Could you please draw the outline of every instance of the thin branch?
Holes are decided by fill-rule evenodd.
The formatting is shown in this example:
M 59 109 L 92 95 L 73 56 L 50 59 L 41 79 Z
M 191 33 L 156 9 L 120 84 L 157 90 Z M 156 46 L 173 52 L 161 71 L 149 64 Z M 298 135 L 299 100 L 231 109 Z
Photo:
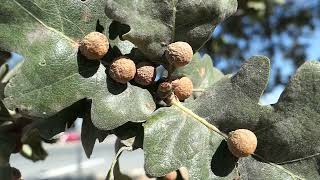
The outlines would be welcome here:
M 119 158 L 123 151 L 128 150 L 126 151 L 131 151 L 132 149 L 132 147 L 123 146 L 123 148 L 122 146 L 116 154 L 113 160 L 110 168 L 109 171 L 107 178 L 107 180 L 115 180 L 114 175 L 114 168 Z

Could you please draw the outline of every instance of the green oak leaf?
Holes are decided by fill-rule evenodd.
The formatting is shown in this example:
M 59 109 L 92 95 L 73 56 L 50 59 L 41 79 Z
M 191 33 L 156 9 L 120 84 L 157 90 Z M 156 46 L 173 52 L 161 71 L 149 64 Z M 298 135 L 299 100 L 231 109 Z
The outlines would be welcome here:
M 87 33 L 95 30 L 98 24 L 98 20 L 102 22 L 107 20 L 103 14 L 105 2 L 101 0 L 82 1 L 64 0 L 48 1 L 50 0 L 3 0 L 0 9 L 1 14 L 0 19 L 0 47 L 4 50 L 11 52 L 14 51 L 23 55 L 26 59 L 38 57 L 39 61 L 46 57 L 48 58 L 59 50 L 63 51 L 65 44 L 62 42 L 67 41 L 72 44 L 82 39 Z M 54 49 L 50 48 L 50 46 L 57 47 Z
M 127 0 L 108 0 L 106 4 L 105 14 L 111 19 L 130 26 L 130 31 L 123 35 L 123 39 L 128 40 L 137 46 L 150 60 L 158 62 L 162 56 L 167 45 L 176 41 L 184 41 L 189 43 L 193 48 L 196 51 L 207 41 L 216 25 L 236 11 L 237 7 L 237 0 L 212 0 L 208 1 L 188 0 L 162 0 L 164 1 L 152 0 L 137 1 Z
M 94 126 L 93 122 L 92 122 L 90 109 L 86 108 L 85 110 L 84 108 L 85 113 L 83 116 L 83 120 L 81 132 L 81 139 L 82 145 L 86 154 L 89 159 L 91 155 L 95 144 L 97 139 L 101 144 L 107 136 L 112 134 L 116 135 L 119 141 L 122 145 L 128 146 L 132 146 L 133 150 L 137 149 L 142 147 L 143 135 L 143 128 L 141 124 L 142 123 L 137 123 L 129 122 L 112 130 L 101 130 Z
M 78 41 L 89 32 L 95 31 L 100 21 L 105 22 L 108 20 L 103 15 L 105 0 L 78 1 L 68 0 L 44 1 L 32 0 L 28 1 L 18 0 L 5 0 L 0 7 L 0 49 L 16 52 L 24 56 L 25 60 L 17 75 L 11 79 L 5 89 L 5 97 L 4 102 L 7 107 L 12 110 L 17 110 L 27 117 L 31 117 L 35 119 L 45 119 L 54 115 L 66 108 L 83 99 L 87 99 L 92 100 L 91 114 L 94 125 L 100 129 L 107 130 L 113 129 L 124 124 L 129 121 L 134 122 L 141 122 L 146 120 L 147 116 L 153 112 L 155 107 L 152 97 L 148 91 L 131 85 L 130 84 L 121 86 L 108 78 L 105 72 L 106 68 L 97 62 L 87 61 L 78 53 Z
M 195 121 L 186 114 L 185 114 L 175 107 L 169 108 L 161 108 L 148 120 L 144 127 L 145 129 L 145 135 L 143 148 L 145 153 L 145 169 L 148 174 L 152 176 L 159 177 L 163 176 L 168 173 L 176 170 L 182 167 L 186 167 L 189 172 L 190 179 L 209 179 L 215 176 L 211 171 L 211 160 L 216 150 L 223 139 L 223 138 L 214 133 L 209 131 L 205 126 Z M 229 172 L 235 176 L 236 176 L 236 171 Z
M 144 127 L 145 131 L 144 145 L 146 169 L 147 173 L 154 176 L 161 176 L 180 167 L 188 168 L 191 179 L 231 179 L 235 178 L 246 179 L 268 179 L 272 180 L 293 179 L 319 179 L 320 142 L 318 139 L 320 135 L 320 110 L 319 106 L 320 98 L 320 62 L 308 62 L 301 66 L 288 85 L 277 104 L 271 107 L 258 105 L 259 99 L 265 88 L 269 77 L 269 60 L 264 57 L 255 56 L 243 65 L 238 73 L 230 77 L 224 77 L 212 86 L 197 99 L 184 104 L 185 108 L 175 105 L 169 108 L 161 108 L 148 120 Z M 224 137 L 214 132 L 210 132 L 205 126 L 196 121 L 198 117 L 202 117 L 225 133 L 241 128 L 250 129 L 257 135 L 258 145 L 255 155 L 237 160 L 228 150 Z
M 130 54 L 135 45 L 131 43 L 132 42 L 126 40 L 122 40 L 122 35 L 131 29 L 126 25 L 122 24 L 116 21 L 109 22 L 111 21 L 109 20 L 108 19 L 107 27 L 109 27 L 108 35 L 110 43 L 112 47 L 113 48 L 117 48 L 123 56 L 124 55 Z
M 207 54 L 203 55 L 203 57 L 200 53 L 196 53 L 193 57 L 191 63 L 183 67 L 177 69 L 173 74 L 173 76 L 184 76 L 188 77 L 192 80 L 194 89 L 194 96 L 197 97 L 204 91 L 213 84 L 225 76 L 223 74 L 219 69 L 213 67 L 213 63 L 211 57 Z

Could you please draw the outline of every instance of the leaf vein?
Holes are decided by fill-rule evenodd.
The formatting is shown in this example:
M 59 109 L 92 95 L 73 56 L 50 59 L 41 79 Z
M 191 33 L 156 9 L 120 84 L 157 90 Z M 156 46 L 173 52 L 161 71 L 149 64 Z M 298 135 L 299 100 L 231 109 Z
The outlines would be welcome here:
M 44 86 L 38 89 L 36 89 L 29 91 L 28 92 L 17 95 L 15 95 L 16 100 L 17 99 L 21 97 L 21 96 L 25 96 L 29 94 L 34 92 L 35 91 L 39 91 L 46 88 L 53 86 L 56 84 L 60 83 L 61 82 L 69 79 L 77 75 L 79 75 L 79 73 L 73 73 L 75 74 L 71 74 L 71 75 L 61 79 L 55 82 Z M 92 68 L 88 69 L 84 71 L 82 71 L 83 73 L 87 72 L 92 71 Z
M 55 29 L 47 25 L 38 18 L 27 9 L 18 2 L 15 0 L 12 1 L 17 4 L 19 8 L 20 8 L 32 17 L 38 22 L 42 25 L 49 30 L 59 34 L 67 40 L 71 42 L 71 43 L 75 43 L 76 42 L 64 34 L 62 32 Z
M 60 9 L 58 7 L 57 0 L 54 0 L 54 4 L 57 11 L 57 14 L 59 18 L 60 22 L 61 30 L 62 33 L 64 33 L 64 27 L 61 14 Z
M 316 157 L 320 155 L 320 151 L 319 153 L 316 153 L 312 155 L 305 157 L 291 160 L 278 163 L 276 164 L 281 165 L 292 163 L 293 163 L 309 159 Z

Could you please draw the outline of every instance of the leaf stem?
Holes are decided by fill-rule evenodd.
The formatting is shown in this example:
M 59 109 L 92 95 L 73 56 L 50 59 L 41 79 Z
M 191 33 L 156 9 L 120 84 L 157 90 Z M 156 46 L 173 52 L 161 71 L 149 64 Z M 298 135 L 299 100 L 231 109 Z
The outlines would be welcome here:
M 19 7 L 33 18 L 39 23 L 49 30 L 60 35 L 66 39 L 66 40 L 70 41 L 71 44 L 75 44 L 76 42 L 72 39 L 61 32 L 51 27 L 50 27 L 43 22 L 38 18 L 22 5 L 18 2 L 15 0 L 12 1 L 19 6 Z
M 216 127 L 208 122 L 203 118 L 199 116 L 193 112 L 189 109 L 182 105 L 179 101 L 175 100 L 174 100 L 170 103 L 175 106 L 184 112 L 192 117 L 199 122 L 207 127 L 208 129 L 213 131 L 220 135 L 225 139 L 229 138 L 228 137 L 227 135 L 222 132 Z

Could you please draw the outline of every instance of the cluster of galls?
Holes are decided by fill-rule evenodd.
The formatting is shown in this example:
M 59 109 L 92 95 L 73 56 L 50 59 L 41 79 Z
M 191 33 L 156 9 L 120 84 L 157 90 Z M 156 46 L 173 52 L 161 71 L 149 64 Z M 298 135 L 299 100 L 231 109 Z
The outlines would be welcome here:
M 141 62 L 137 64 L 128 57 L 123 56 L 115 59 L 111 62 L 108 73 L 111 78 L 118 83 L 125 84 L 133 79 L 138 84 L 142 86 L 148 86 L 154 83 L 156 75 L 156 69 L 154 65 L 148 62 Z M 191 96 L 193 91 L 193 85 L 191 80 L 186 77 L 173 78 L 170 76 L 165 80 L 159 83 L 157 90 L 157 96 L 169 104 L 176 99 L 183 101 Z M 257 139 L 254 133 L 245 129 L 238 129 L 238 130 L 230 132 L 227 141 L 229 149 L 233 155 L 239 158 L 248 156 L 254 153 L 257 146 Z M 109 43 L 106 36 L 98 32 L 93 32 L 84 37 L 84 38 L 81 42 L 79 47 L 81 54 L 90 60 L 100 60 L 106 55 L 109 49 Z M 170 70 L 170 74 L 175 69 L 186 65 L 190 63 L 193 55 L 193 51 L 190 45 L 185 42 L 176 42 L 169 45 L 166 50 L 164 56 L 169 64 L 167 65 Z M 173 174 L 168 174 L 169 179 L 175 176 L 174 172 Z
M 148 86 L 154 83 L 156 75 L 156 67 L 152 64 L 148 62 L 142 62 L 135 64 L 135 62 L 127 57 L 123 56 L 115 59 L 111 62 L 110 67 L 108 73 L 111 78 L 118 83 L 125 84 L 130 81 L 133 80 L 138 84 L 142 86 Z M 103 58 L 107 53 L 109 49 L 109 44 L 108 40 L 106 36 L 98 32 L 92 32 L 85 36 L 83 40 L 81 41 L 79 49 L 81 53 L 85 57 L 90 60 L 99 60 Z M 175 95 L 181 102 L 186 99 L 192 95 L 193 87 L 192 81 L 186 77 L 181 77 L 173 79 L 170 78 L 160 84 L 158 88 L 158 96 L 165 100 Z M 176 42 L 169 45 L 168 46 L 165 52 L 165 57 L 169 64 L 170 69 L 178 68 L 186 65 L 191 62 L 193 54 L 193 50 L 189 44 L 184 42 Z
M 170 104 L 170 101 L 174 100 L 173 99 L 173 98 L 177 98 L 178 100 L 183 101 L 191 96 L 193 91 L 193 84 L 191 80 L 187 77 L 183 77 L 175 78 L 170 77 L 170 78 L 165 80 L 164 82 L 160 83 L 157 92 L 159 96 L 159 97 L 165 100 Z M 165 52 L 165 57 L 168 61 L 169 65 L 168 64 L 170 70 L 185 66 L 191 62 L 193 56 L 193 52 L 192 48 L 188 43 L 184 42 L 176 42 L 169 45 L 168 46 L 166 51 Z
M 113 60 L 110 66 L 108 74 L 115 81 L 119 83 L 124 84 L 134 79 L 137 83 L 143 86 L 147 86 L 153 83 L 156 75 L 156 71 L 155 67 L 151 64 L 146 62 L 135 64 L 135 62 L 127 57 L 123 56 L 124 57 L 119 57 Z M 90 60 L 99 60 L 103 58 L 108 52 L 109 48 L 109 43 L 107 37 L 101 33 L 97 32 L 91 32 L 83 38 L 80 44 L 79 50 L 83 56 Z

